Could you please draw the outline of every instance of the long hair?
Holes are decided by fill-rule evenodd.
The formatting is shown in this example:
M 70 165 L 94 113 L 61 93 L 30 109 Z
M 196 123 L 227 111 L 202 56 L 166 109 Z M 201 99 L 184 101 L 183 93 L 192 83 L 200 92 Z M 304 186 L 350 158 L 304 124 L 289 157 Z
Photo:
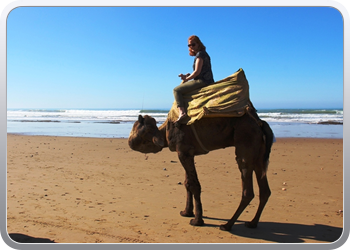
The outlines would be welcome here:
M 194 35 L 193 35 L 188 38 L 188 42 L 193 42 L 199 45 L 199 51 L 206 50 L 206 48 L 199 38 L 198 36 Z M 190 56 L 195 56 L 196 54 L 196 52 L 195 52 L 190 48 L 189 47 L 189 52 Z

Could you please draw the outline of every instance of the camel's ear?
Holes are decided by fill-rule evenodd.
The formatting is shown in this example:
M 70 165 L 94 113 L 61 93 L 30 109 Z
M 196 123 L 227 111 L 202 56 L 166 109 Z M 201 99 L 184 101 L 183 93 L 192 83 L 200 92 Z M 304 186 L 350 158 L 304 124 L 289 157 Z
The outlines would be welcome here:
M 139 114 L 138 119 L 139 122 L 142 126 L 144 122 L 144 118 L 140 115 Z

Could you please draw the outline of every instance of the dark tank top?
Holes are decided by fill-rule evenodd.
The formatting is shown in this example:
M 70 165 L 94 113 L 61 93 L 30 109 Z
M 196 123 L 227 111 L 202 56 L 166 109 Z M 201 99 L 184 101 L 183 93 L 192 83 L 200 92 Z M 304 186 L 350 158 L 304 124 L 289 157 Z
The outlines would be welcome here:
M 195 68 L 195 62 L 197 58 L 202 58 L 203 60 L 203 65 L 200 73 L 196 78 L 195 76 L 194 80 L 202 80 L 208 84 L 208 85 L 214 82 L 212 70 L 211 66 L 211 62 L 210 57 L 206 51 L 204 50 L 202 50 L 197 53 L 195 57 L 193 67 L 193 71 Z

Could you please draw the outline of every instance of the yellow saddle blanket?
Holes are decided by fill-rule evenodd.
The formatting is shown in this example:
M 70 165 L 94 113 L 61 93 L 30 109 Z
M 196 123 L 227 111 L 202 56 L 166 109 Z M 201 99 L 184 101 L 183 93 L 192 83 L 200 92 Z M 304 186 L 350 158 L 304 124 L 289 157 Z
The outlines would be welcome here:
M 238 71 L 231 75 L 206 87 L 190 92 L 183 96 L 185 103 L 188 103 L 187 113 L 190 118 L 187 124 L 188 125 L 204 117 L 238 117 L 244 115 L 250 106 L 252 109 L 252 104 L 249 97 L 249 86 L 243 69 L 239 69 Z M 172 121 L 175 121 L 179 115 L 176 103 L 175 101 L 167 117 Z

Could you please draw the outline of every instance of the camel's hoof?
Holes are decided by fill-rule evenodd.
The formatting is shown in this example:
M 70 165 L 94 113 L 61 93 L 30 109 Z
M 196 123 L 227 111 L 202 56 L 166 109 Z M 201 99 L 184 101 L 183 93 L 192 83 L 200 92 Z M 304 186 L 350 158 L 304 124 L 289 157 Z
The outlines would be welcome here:
M 189 212 L 181 211 L 180 214 L 181 216 L 186 217 L 194 217 L 195 216 L 193 212 Z
M 224 225 L 220 225 L 220 230 L 225 231 L 230 231 L 231 229 L 232 228 L 226 225 L 228 224 L 222 224 Z
M 257 227 L 257 223 L 251 222 L 245 222 L 245 226 L 248 228 L 256 228 Z
M 204 221 L 201 219 L 196 220 L 198 219 L 192 219 L 190 222 L 191 225 L 194 226 L 203 226 L 204 225 Z

